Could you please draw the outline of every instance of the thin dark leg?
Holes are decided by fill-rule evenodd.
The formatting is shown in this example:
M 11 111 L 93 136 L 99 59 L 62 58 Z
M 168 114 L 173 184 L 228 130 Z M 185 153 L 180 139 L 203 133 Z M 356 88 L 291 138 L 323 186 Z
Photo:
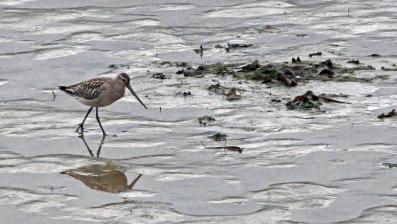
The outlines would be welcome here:
M 94 156 L 94 155 L 92 151 L 88 145 L 84 137 L 84 135 L 82 135 L 78 136 L 82 139 L 89 153 L 93 158 Z
M 83 134 L 84 128 L 84 126 L 83 128 L 86 119 L 91 112 L 93 108 L 94 107 L 90 107 L 88 111 L 87 112 L 87 113 L 84 118 L 84 119 L 80 125 L 79 123 L 78 129 L 77 127 L 76 132 L 78 132 L 80 128 L 81 130 L 81 134 Z
M 89 146 L 84 137 L 84 135 L 80 135 L 79 138 L 81 138 L 89 153 L 93 158 L 95 156 Z M 106 137 L 105 134 L 102 138 L 97 151 L 96 156 L 99 157 L 101 152 L 101 149 L 104 143 Z
M 101 124 L 98 112 L 98 107 L 96 107 L 96 118 L 100 127 L 102 131 L 104 136 L 106 136 L 106 134 Z
M 103 136 L 98 149 L 97 152 L 97 157 L 100 157 L 100 153 L 101 153 L 102 146 L 104 143 L 106 136 L 107 135 L 103 135 Z

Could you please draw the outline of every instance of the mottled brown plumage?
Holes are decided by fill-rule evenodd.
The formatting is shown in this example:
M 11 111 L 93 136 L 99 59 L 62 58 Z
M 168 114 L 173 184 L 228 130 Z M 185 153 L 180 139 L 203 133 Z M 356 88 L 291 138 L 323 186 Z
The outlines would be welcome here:
M 111 85 L 112 81 L 112 78 L 100 77 L 101 78 L 96 78 L 86 81 L 81 82 L 77 84 L 69 86 L 63 89 L 65 92 L 75 97 L 79 98 L 83 98 L 88 100 L 92 100 L 98 97 L 99 97 L 100 93 L 106 90 L 107 87 Z

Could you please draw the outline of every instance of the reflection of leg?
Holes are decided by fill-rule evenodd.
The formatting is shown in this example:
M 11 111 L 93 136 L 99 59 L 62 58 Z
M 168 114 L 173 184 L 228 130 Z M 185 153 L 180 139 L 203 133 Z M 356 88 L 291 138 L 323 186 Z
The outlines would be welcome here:
M 107 135 L 103 135 L 101 142 L 97 151 L 97 157 L 99 157 L 101 152 L 102 144 L 103 146 L 106 136 Z
M 100 120 L 98 112 L 98 107 L 96 107 L 96 118 L 102 131 L 104 136 L 106 136 L 106 134 L 104 130 L 100 121 Z
M 88 145 L 84 137 L 84 135 L 82 135 L 78 136 L 82 139 L 88 151 L 91 156 L 95 156 L 94 155 L 92 151 Z
M 227 143 L 227 139 L 225 137 L 225 141 L 224 152 L 226 156 L 226 151 Z
M 91 112 L 93 108 L 94 107 L 90 107 L 87 112 L 87 113 L 84 118 L 84 119 L 80 125 L 79 123 L 78 129 L 77 127 L 76 132 L 80 131 L 78 130 L 81 129 L 81 134 L 83 134 L 84 128 L 85 127 L 83 127 L 86 120 L 86 119 Z
M 128 184 L 128 188 L 131 190 L 132 190 L 137 181 L 141 178 L 142 174 L 139 174 L 134 180 L 134 182 L 133 180 L 129 186 Z

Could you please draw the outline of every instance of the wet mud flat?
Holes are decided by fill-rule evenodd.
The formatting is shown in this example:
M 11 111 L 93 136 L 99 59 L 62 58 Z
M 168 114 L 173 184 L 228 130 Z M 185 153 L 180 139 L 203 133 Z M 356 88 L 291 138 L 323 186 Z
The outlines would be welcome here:
M 297 3 L 286 1 L 212 1 L 203 3 L 183 1 L 76 1 L 51 3 L 43 0 L 18 1 L 7 0 L 0 3 L 0 67 L 0 223 L 94 223 L 393 223 L 397 221 L 396 114 L 397 91 L 396 82 L 395 30 L 392 23 L 397 6 L 394 1 L 305 1 Z M 132 85 L 150 110 L 145 110 L 129 95 L 111 106 L 100 110 L 102 123 L 110 136 L 103 138 L 93 116 L 88 118 L 84 137 L 73 132 L 82 119 L 87 108 L 57 90 L 56 86 L 70 84 L 97 76 L 109 76 L 126 71 L 132 78 Z

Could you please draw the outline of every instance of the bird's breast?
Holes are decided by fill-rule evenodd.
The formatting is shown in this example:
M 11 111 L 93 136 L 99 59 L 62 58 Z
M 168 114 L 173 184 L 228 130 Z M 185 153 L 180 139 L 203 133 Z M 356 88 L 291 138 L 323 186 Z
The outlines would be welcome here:
M 125 87 L 115 87 L 112 92 L 112 98 L 113 102 L 117 101 L 118 100 L 124 96 L 125 94 Z

